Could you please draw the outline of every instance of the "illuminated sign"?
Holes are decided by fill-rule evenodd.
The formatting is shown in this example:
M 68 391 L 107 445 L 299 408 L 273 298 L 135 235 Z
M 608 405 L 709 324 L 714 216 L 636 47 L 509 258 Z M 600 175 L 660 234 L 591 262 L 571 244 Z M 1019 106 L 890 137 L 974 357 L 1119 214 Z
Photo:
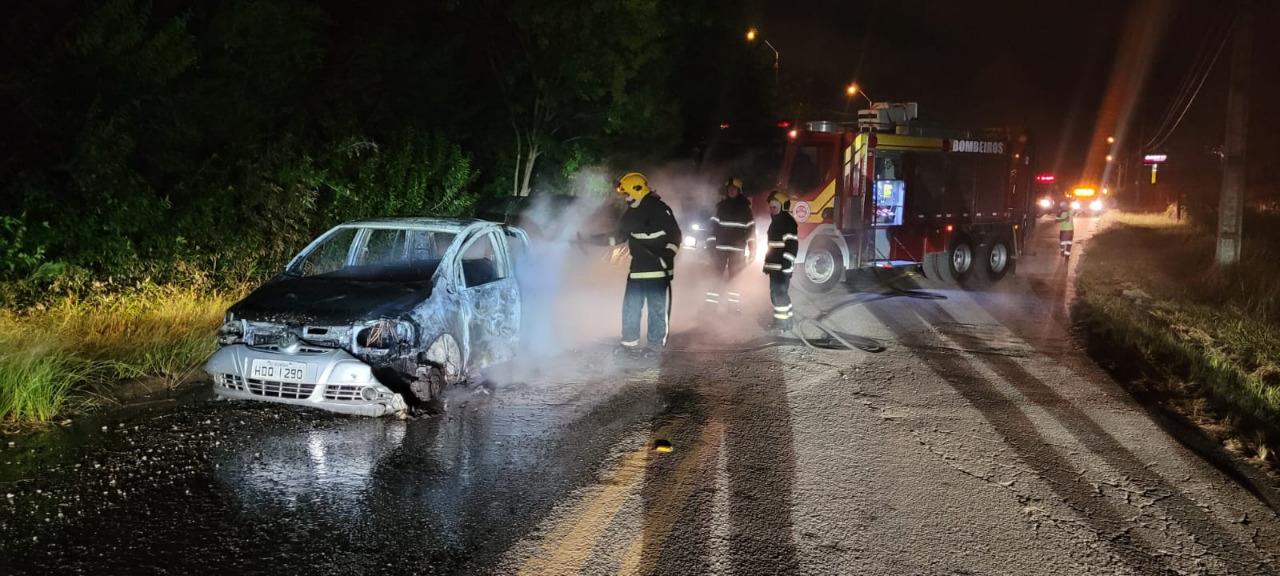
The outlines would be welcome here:
M 950 152 L 1001 154 L 1005 154 L 1005 143 L 1001 142 L 966 140 L 951 140 Z
M 1167 155 L 1163 154 L 1149 154 L 1145 155 L 1143 160 L 1144 164 L 1156 164 L 1163 163 L 1167 161 Z

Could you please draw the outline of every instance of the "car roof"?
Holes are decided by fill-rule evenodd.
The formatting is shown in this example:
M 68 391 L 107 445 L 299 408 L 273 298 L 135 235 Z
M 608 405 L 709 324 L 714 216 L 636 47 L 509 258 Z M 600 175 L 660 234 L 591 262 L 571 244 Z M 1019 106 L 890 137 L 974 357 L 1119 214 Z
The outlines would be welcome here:
M 363 227 L 386 228 L 404 228 L 425 229 L 455 233 L 460 232 L 470 226 L 477 224 L 491 224 L 498 227 L 500 223 L 472 218 L 444 218 L 422 217 L 390 217 L 386 218 L 374 218 L 349 221 L 338 226 L 356 228 Z

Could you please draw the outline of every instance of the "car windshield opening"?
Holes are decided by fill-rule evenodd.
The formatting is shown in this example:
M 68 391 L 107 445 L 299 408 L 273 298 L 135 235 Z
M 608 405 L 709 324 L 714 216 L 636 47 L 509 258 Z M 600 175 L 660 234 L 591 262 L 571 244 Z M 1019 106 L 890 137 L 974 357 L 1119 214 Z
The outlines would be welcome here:
M 454 233 L 431 230 L 386 228 L 341 228 L 326 238 L 303 257 L 291 271 L 299 276 L 310 277 L 376 281 L 429 281 L 454 238 Z

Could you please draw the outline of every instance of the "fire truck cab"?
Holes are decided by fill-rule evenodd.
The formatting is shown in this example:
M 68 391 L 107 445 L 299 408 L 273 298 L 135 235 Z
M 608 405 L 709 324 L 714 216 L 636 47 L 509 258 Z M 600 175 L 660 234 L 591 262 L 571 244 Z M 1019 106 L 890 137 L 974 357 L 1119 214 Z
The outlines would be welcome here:
M 977 279 L 997 281 L 1013 269 L 1032 208 L 1032 149 L 1026 135 L 1008 130 L 962 131 L 914 126 L 915 104 L 875 103 L 872 109 L 860 111 L 858 123 L 813 122 L 791 131 L 776 188 L 792 196 L 792 212 L 801 230 L 797 277 L 807 290 L 826 291 L 840 282 L 848 270 L 871 267 L 886 268 L 919 267 L 931 279 L 950 284 Z

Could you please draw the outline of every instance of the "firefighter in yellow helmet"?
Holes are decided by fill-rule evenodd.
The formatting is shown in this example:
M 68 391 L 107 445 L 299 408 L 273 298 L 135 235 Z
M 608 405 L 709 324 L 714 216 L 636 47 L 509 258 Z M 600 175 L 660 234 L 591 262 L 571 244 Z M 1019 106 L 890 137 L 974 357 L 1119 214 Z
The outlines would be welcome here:
M 620 351 L 632 356 L 654 356 L 665 347 L 671 310 L 671 288 L 676 254 L 681 245 L 682 233 L 670 208 L 649 186 L 647 179 L 641 173 L 631 172 L 621 177 L 616 183 L 616 192 L 629 205 L 621 219 L 618 231 L 606 237 L 609 246 L 627 242 L 631 259 L 623 303 L 622 336 Z M 647 348 L 641 348 L 641 314 L 646 305 L 648 310 Z
M 767 251 L 765 257 L 764 272 L 769 276 L 770 298 L 773 309 L 773 328 L 780 333 L 792 330 L 793 307 L 789 294 L 789 286 L 798 249 L 798 226 L 790 211 L 791 207 L 790 198 L 785 194 L 780 192 L 773 195 L 769 201 L 772 218 L 767 231 Z
M 707 247 L 712 270 L 712 286 L 706 291 L 705 300 L 711 306 L 718 306 L 724 300 L 735 310 L 739 308 L 740 296 L 733 282 L 746 265 L 751 252 L 755 234 L 755 222 L 750 200 L 743 194 L 743 181 L 738 178 L 731 178 L 723 184 L 723 197 L 716 206 L 715 213 L 711 220 L 710 234 L 707 238 Z

